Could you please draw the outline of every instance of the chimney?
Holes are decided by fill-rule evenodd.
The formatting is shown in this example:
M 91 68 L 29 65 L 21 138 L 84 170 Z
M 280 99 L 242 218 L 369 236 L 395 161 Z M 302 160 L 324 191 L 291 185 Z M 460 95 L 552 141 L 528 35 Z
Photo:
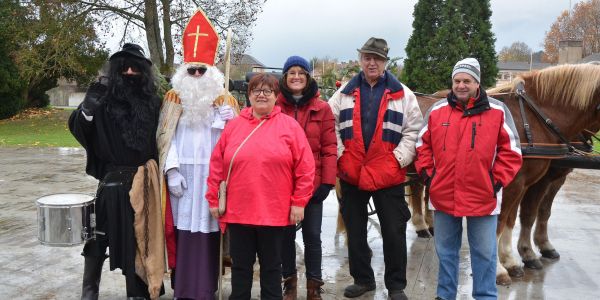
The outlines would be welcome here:
M 564 40 L 559 42 L 559 57 L 558 64 L 572 64 L 577 63 L 581 60 L 583 56 L 583 52 L 582 41 L 578 40 Z

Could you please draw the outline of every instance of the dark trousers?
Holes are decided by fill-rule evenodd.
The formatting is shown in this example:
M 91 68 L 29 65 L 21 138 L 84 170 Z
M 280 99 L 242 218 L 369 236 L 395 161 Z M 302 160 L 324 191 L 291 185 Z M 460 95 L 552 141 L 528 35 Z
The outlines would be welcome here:
M 144 297 L 148 299 L 150 298 L 148 287 L 142 279 L 134 272 L 127 272 L 125 275 L 126 285 L 126 289 L 127 297 Z M 90 257 L 96 257 L 100 259 L 104 260 L 106 251 L 108 247 L 108 239 L 105 237 L 98 237 L 94 240 L 90 240 L 85 243 L 83 251 L 83 256 Z M 164 292 L 162 286 L 161 288 L 161 296 Z
M 404 197 L 404 186 L 400 185 L 374 191 L 365 191 L 344 181 L 340 181 L 342 190 L 341 211 L 347 230 L 349 265 L 350 273 L 356 284 L 374 284 L 375 280 L 371 262 L 370 248 L 367 241 L 368 201 L 372 197 L 380 224 L 383 243 L 383 249 L 385 268 L 384 280 L 387 290 L 404 290 L 407 284 L 406 275 L 407 254 L 406 239 L 406 223 L 410 218 L 410 212 Z
M 230 252 L 232 260 L 231 274 L 231 281 L 232 291 L 229 299 L 234 300 L 246 300 L 251 298 L 251 293 L 253 278 L 253 267 L 257 255 L 258 255 L 260 268 L 260 299 L 282 299 L 281 276 L 281 247 L 285 227 L 271 226 L 256 226 L 237 224 L 229 224 L 227 229 L 230 233 Z
M 315 279 L 322 280 L 322 270 L 321 268 L 322 256 L 321 230 L 323 211 L 323 202 L 316 203 L 311 202 L 305 207 L 304 214 L 304 219 L 302 222 L 302 233 L 304 244 L 304 257 L 307 279 Z M 284 279 L 297 273 L 296 266 L 296 252 L 295 248 L 296 226 L 288 226 L 283 239 L 282 258 L 282 275 Z

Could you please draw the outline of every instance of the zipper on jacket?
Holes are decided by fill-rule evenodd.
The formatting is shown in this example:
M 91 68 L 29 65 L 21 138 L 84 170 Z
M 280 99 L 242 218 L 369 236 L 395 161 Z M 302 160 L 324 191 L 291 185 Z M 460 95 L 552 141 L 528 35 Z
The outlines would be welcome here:
M 294 105 L 294 116 L 295 120 L 298 120 L 298 105 L 296 105 L 298 104 Z
M 476 122 L 472 122 L 472 134 L 471 145 L 471 149 L 473 149 L 475 144 L 476 128 Z

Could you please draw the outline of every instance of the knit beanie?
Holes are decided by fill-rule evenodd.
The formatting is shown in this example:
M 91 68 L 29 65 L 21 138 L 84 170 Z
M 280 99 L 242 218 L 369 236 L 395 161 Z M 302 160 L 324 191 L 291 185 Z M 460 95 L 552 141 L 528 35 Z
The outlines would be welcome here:
M 452 75 L 452 79 L 458 73 L 466 73 L 474 77 L 479 84 L 480 80 L 480 66 L 478 61 L 474 58 L 466 58 L 462 60 L 457 62 L 454 67 L 453 70 Z
M 310 72 L 313 70 L 310 66 L 309 62 L 303 58 L 299 56 L 290 56 L 286 61 L 284 64 L 283 69 L 283 73 L 286 73 L 290 68 L 294 66 L 298 66 L 304 69 L 305 71 Z

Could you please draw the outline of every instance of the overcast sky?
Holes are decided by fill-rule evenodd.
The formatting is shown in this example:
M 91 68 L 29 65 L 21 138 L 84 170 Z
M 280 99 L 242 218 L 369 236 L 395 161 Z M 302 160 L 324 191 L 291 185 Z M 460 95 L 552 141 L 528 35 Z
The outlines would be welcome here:
M 268 67 L 281 67 L 288 56 L 299 55 L 309 59 L 313 57 L 329 57 L 345 61 L 357 58 L 357 51 L 370 36 L 385 38 L 390 48 L 389 57 L 405 57 L 405 46 L 412 32 L 413 11 L 416 0 L 304 0 L 300 1 L 288 0 L 267 0 L 253 30 L 254 39 L 248 52 Z M 574 5 L 582 0 L 491 0 L 492 16 L 492 30 L 496 38 L 496 52 L 518 40 L 524 42 L 535 51 L 542 50 L 545 34 L 562 11 L 569 9 L 569 4 Z

